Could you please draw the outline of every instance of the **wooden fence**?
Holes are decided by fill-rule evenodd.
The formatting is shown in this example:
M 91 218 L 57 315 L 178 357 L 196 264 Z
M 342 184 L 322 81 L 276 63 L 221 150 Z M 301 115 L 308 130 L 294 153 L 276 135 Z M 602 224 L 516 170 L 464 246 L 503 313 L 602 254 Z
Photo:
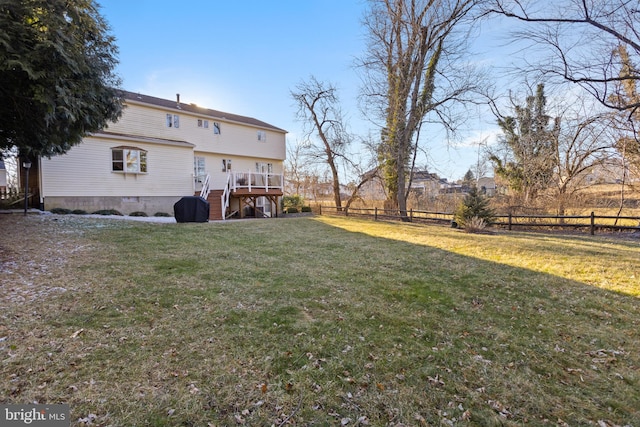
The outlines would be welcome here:
M 1 188 L 0 189 L 0 200 L 14 200 L 18 198 L 19 198 L 20 193 L 17 189 L 5 187 Z
M 19 190 L 14 188 L 10 188 L 0 188 L 0 207 L 4 208 L 21 207 L 24 205 L 24 196 L 25 198 L 24 190 Z M 37 188 L 30 188 L 28 194 L 29 202 L 28 200 L 29 206 L 33 206 L 37 200 L 36 195 L 37 197 L 38 192 Z
M 518 227 L 525 228 L 538 227 L 580 229 L 588 229 L 591 235 L 595 234 L 596 230 L 633 230 L 640 231 L 640 217 L 595 215 L 593 211 L 588 215 L 584 216 L 572 215 L 568 216 L 546 215 L 516 215 L 512 214 L 502 215 L 496 215 L 491 225 L 503 227 L 512 230 Z M 372 218 L 374 220 L 402 220 L 413 222 L 451 224 L 453 223 L 454 214 L 450 212 L 440 212 L 413 210 L 409 210 L 406 216 L 402 216 L 398 210 L 390 210 L 375 208 L 344 208 L 338 209 L 334 206 L 318 205 L 313 212 L 322 215 L 340 215 Z

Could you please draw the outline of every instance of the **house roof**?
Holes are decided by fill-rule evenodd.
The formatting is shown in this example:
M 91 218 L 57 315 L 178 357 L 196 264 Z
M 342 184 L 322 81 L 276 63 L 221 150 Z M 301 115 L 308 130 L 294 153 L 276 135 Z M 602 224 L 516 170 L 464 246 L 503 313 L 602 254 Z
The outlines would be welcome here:
M 91 134 L 91 136 L 117 140 L 120 141 L 143 142 L 176 146 L 181 146 L 187 148 L 191 148 L 195 147 L 195 145 L 186 141 L 142 136 L 127 134 L 104 131 L 101 131 Z
M 240 123 L 279 132 L 287 133 L 286 131 L 280 128 L 254 118 L 239 115 L 201 107 L 194 104 L 179 102 L 177 100 L 169 100 L 123 90 L 121 90 L 122 95 L 125 100 L 139 103 L 152 105 L 176 111 L 184 111 L 224 121 L 228 121 Z

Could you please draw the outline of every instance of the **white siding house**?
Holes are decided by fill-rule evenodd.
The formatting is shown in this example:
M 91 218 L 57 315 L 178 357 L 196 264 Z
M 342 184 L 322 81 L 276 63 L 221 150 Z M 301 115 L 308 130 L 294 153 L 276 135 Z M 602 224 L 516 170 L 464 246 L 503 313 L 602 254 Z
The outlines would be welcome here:
M 223 219 L 231 215 L 259 214 L 266 216 L 277 214 L 278 198 L 282 196 L 283 166 L 286 151 L 285 142 L 286 131 L 256 119 L 199 107 L 195 105 L 157 98 L 130 92 L 123 92 L 125 108 L 122 117 L 102 131 L 88 136 L 64 155 L 40 159 L 39 166 L 40 207 L 47 210 L 55 208 L 80 209 L 89 212 L 104 209 L 115 209 L 125 214 L 141 210 L 151 216 L 157 212 L 172 213 L 174 203 L 183 197 L 200 194 L 203 185 L 210 184 L 202 194 L 211 203 L 211 219 Z

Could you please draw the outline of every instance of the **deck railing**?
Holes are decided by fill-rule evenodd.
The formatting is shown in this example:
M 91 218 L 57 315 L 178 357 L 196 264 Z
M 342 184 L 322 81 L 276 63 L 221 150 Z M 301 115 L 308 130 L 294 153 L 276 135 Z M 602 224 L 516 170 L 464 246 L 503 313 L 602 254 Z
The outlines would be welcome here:
M 204 179 L 200 193 L 200 197 L 206 200 L 207 200 L 210 192 L 210 185 L 211 175 L 207 174 Z
M 252 189 L 269 191 L 270 190 L 283 190 L 283 174 L 250 172 L 233 172 L 231 186 L 232 190 L 235 191 L 242 189 L 248 189 L 251 193 Z

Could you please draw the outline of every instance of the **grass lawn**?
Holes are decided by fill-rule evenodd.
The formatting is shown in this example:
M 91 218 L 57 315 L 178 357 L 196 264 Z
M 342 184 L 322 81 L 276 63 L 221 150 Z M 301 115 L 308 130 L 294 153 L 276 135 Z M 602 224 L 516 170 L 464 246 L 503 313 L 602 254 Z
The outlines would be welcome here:
M 66 403 L 71 406 L 72 424 L 101 426 L 360 425 L 385 426 L 418 425 L 640 425 L 640 239 L 512 232 L 474 235 L 444 227 L 380 222 L 334 217 L 316 217 L 201 224 L 154 224 L 66 216 L 0 215 L 0 403 Z

